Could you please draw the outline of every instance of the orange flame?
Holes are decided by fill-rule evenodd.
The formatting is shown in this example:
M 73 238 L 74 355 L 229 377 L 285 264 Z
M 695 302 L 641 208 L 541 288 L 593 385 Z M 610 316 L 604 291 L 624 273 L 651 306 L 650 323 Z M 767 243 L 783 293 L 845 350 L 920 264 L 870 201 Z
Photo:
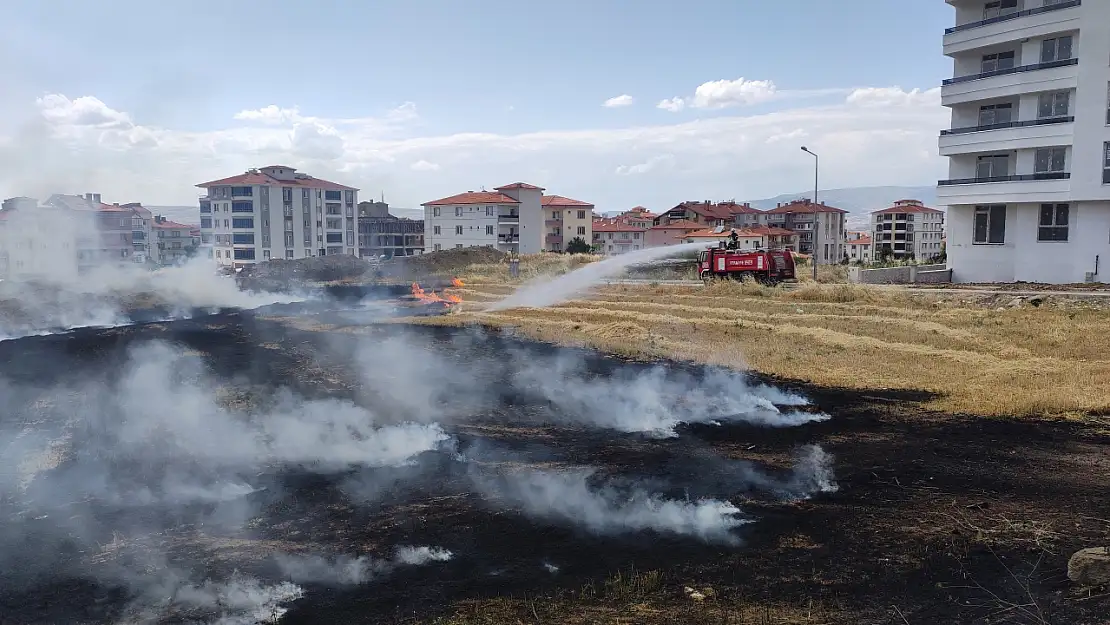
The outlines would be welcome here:
M 452 286 L 457 287 L 464 287 L 465 283 L 460 279 L 456 277 L 452 279 Z
M 452 294 L 447 294 L 443 297 L 439 296 L 433 291 L 425 291 L 417 282 L 413 282 L 411 287 L 412 295 L 415 299 L 423 303 L 441 303 L 445 305 L 459 304 L 463 301 L 459 296 Z M 452 281 L 453 285 L 457 284 L 461 285 L 463 281 L 456 279 Z

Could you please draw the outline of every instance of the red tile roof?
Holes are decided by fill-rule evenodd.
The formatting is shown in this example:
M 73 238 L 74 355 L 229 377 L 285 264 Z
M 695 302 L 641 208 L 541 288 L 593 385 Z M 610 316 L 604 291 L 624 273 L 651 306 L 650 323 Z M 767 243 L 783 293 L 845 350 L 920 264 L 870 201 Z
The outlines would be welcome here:
M 690 211 L 708 218 L 719 220 L 731 220 L 733 215 L 740 214 L 759 214 L 765 212 L 752 207 L 746 203 L 743 204 L 730 201 L 715 203 L 708 201 L 701 202 L 691 201 L 687 201 L 676 206 L 669 210 L 673 210 L 683 208 Z
M 636 216 L 650 219 L 659 216 L 645 207 L 641 206 L 635 206 L 621 215 L 630 216 Z
M 272 185 L 320 188 L 327 190 L 358 190 L 356 188 L 317 178 L 307 177 L 300 177 L 290 180 L 281 180 L 270 176 L 260 171 L 249 171 L 240 175 L 218 180 L 211 181 L 195 185 L 200 188 L 204 188 L 216 186 L 239 185 Z
M 98 211 L 103 212 L 120 212 L 133 213 L 135 212 L 133 208 L 123 206 L 115 204 L 105 204 L 101 203 L 98 208 Z
M 862 237 L 855 240 L 849 240 L 845 243 L 848 245 L 868 245 L 872 244 L 872 237 Z
M 807 213 L 814 213 L 814 205 L 811 200 L 796 200 L 796 201 L 784 204 L 764 212 L 768 214 Z M 817 203 L 817 212 L 828 212 L 845 214 L 849 212 L 839 208 L 829 206 L 823 203 Z
M 541 199 L 541 206 L 566 206 L 593 207 L 594 205 L 589 203 L 557 195 L 544 195 Z
M 731 232 L 735 231 L 739 237 L 768 236 L 793 236 L 797 234 L 793 231 L 776 227 L 758 226 L 740 229 L 735 228 L 718 232 L 713 229 L 708 229 L 696 232 L 692 232 L 684 235 L 680 238 L 694 237 L 703 238 L 720 238 L 729 236 Z
M 698 224 L 689 220 L 681 220 L 673 221 L 665 225 L 654 226 L 650 229 L 657 230 L 672 229 L 695 230 L 703 229 L 705 224 Z
M 167 220 L 162 222 L 156 222 L 151 225 L 155 228 L 166 229 L 191 229 L 195 226 L 183 224 Z
M 633 226 L 623 223 L 605 220 L 598 220 L 593 222 L 592 229 L 595 232 L 646 232 L 645 228 Z
M 941 213 L 944 211 L 924 206 L 919 200 L 900 200 L 895 202 L 895 205 L 889 208 L 873 211 L 872 214 L 903 213 L 925 213 L 930 212 Z
M 504 186 L 496 187 L 495 190 L 519 189 L 534 190 L 538 190 L 542 191 L 546 189 L 533 185 L 526 183 L 521 182 L 517 182 Z
M 424 203 L 422 206 L 451 205 L 486 204 L 519 204 L 518 201 L 504 194 L 497 192 L 486 192 L 467 192 Z

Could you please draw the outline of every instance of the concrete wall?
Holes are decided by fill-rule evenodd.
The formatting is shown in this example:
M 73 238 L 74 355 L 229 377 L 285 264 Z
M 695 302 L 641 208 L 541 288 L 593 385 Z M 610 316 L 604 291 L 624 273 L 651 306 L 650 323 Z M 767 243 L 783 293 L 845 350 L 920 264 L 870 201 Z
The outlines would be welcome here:
M 908 266 L 872 269 L 865 269 L 858 267 L 849 267 L 849 281 L 854 283 L 867 284 L 903 284 L 926 283 L 945 283 L 951 281 L 952 272 L 943 265 L 914 265 Z

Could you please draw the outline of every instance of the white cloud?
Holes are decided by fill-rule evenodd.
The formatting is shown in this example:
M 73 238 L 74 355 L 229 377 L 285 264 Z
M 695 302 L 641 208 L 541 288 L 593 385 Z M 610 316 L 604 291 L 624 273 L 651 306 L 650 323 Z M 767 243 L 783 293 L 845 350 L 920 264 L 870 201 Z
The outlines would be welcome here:
M 676 161 L 675 156 L 668 154 L 653 157 L 642 163 L 631 165 L 622 165 L 617 167 L 615 173 L 618 175 L 639 175 L 665 168 L 673 167 Z
M 298 107 L 288 108 L 281 108 L 272 104 L 259 109 L 245 110 L 239 112 L 234 115 L 234 119 L 244 121 L 255 121 L 266 124 L 285 124 L 302 120 Z
M 608 108 L 618 108 L 631 106 L 634 103 L 634 99 L 631 95 L 624 94 L 607 99 L 602 106 Z
M 755 104 L 767 101 L 775 97 L 777 89 L 774 83 L 768 80 L 747 80 L 741 77 L 735 80 L 720 80 L 703 83 L 697 87 L 691 105 L 696 108 L 717 109 L 738 106 Z
M 846 98 L 848 104 L 870 107 L 939 105 L 940 105 L 940 88 L 938 87 L 924 91 L 915 88 L 911 91 L 906 91 L 898 86 L 882 88 L 861 88 L 852 90 Z
M 427 172 L 440 170 L 440 165 L 422 159 L 411 164 L 410 167 L 413 171 L 422 171 Z
M 659 108 L 671 112 L 679 112 L 685 108 L 686 104 L 683 98 L 678 97 L 668 99 L 664 99 L 657 104 L 657 108 Z
M 541 184 L 553 192 L 605 205 L 659 207 L 687 199 L 764 197 L 808 188 L 812 165 L 797 149 L 798 139 L 822 153 L 823 182 L 830 186 L 924 184 L 944 174 L 944 160 L 937 156 L 936 135 L 948 120 L 945 110 L 928 90 L 859 89 L 826 105 L 789 107 L 757 115 L 731 113 L 680 123 L 600 129 L 542 130 L 515 134 L 484 132 L 425 134 L 415 107 L 410 102 L 372 117 L 329 118 L 293 108 L 265 107 L 225 128 L 198 130 L 151 125 L 92 96 L 72 98 L 56 93 L 24 106 L 26 117 L 15 133 L 0 133 L 0 198 L 18 195 L 43 196 L 52 192 L 101 192 L 106 199 L 170 205 L 195 204 L 195 184 L 274 162 L 286 162 L 310 174 L 386 194 L 396 206 L 411 207 L 435 197 L 520 180 Z

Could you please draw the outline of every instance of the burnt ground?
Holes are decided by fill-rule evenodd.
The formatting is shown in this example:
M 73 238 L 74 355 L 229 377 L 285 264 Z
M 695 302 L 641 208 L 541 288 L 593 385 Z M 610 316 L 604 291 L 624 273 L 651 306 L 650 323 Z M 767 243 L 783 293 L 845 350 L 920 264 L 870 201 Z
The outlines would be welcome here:
M 808 395 L 831 420 L 782 429 L 737 425 L 683 427 L 676 438 L 660 439 L 546 422 L 524 399 L 507 391 L 500 406 L 449 428 L 462 450 L 492 445 L 533 462 L 594 465 L 615 475 L 656 480 L 666 494 L 723 497 L 736 502 L 755 522 L 737 530 L 745 544 L 731 548 L 648 531 L 600 538 L 560 522 L 532 520 L 517 510 L 489 505 L 443 454 L 425 454 L 415 467 L 373 471 L 374 492 L 361 501 L 352 499 L 340 484 L 371 476 L 359 470 L 335 477 L 287 472 L 275 477 L 283 488 L 252 495 L 265 512 L 247 530 L 258 546 L 220 551 L 196 546 L 220 541 L 192 525 L 183 525 L 172 558 L 193 562 L 214 576 L 237 568 L 262 577 L 275 574 L 251 549 L 324 545 L 335 553 L 387 555 L 394 544 L 439 545 L 456 554 L 450 562 L 405 569 L 362 585 L 336 588 L 308 585 L 281 623 L 415 623 L 452 615 L 460 602 L 493 597 L 579 597 L 570 609 L 586 609 L 607 599 L 582 592 L 620 571 L 661 571 L 663 580 L 653 604 L 688 603 L 683 586 L 714 588 L 707 605 L 809 606 L 818 623 L 1017 623 L 1106 624 L 1110 613 L 1109 589 L 1075 589 L 1065 577 L 1067 559 L 1076 549 L 1110 543 L 1110 429 L 1104 416 L 1079 420 L 1007 420 L 928 412 L 919 407 L 924 395 L 903 391 L 860 392 L 816 387 L 789 380 L 767 380 Z M 173 341 L 202 354 L 215 373 L 257 385 L 289 387 L 306 396 L 358 398 L 357 388 L 344 381 L 349 362 L 325 332 L 307 332 L 243 312 L 203 318 L 0 342 L 2 372 L 13 384 L 50 383 L 82 371 L 110 372 L 121 365 L 125 347 L 153 339 Z M 117 585 L 89 581 L 60 564 L 55 575 L 18 589 L 0 578 L 0 624 L 114 622 L 130 597 Z M 718 459 L 745 460 L 784 470 L 797 446 L 817 443 L 834 456 L 838 492 L 785 502 L 756 492 L 737 492 Z M 480 329 L 412 327 L 413 334 L 447 359 L 475 360 L 476 354 L 459 354 L 460 344 L 493 360 L 508 347 L 544 353 L 562 349 Z M 642 615 L 621 622 L 740 622 L 715 612 L 694 611 L 678 618 Z M 639 365 L 578 350 L 592 371 L 601 374 Z M 530 603 L 510 622 L 566 622 Z M 366 330 L 384 337 L 395 325 Z M 696 376 L 698 367 L 671 364 Z M 556 575 L 544 568 L 544 562 L 560 567 Z

